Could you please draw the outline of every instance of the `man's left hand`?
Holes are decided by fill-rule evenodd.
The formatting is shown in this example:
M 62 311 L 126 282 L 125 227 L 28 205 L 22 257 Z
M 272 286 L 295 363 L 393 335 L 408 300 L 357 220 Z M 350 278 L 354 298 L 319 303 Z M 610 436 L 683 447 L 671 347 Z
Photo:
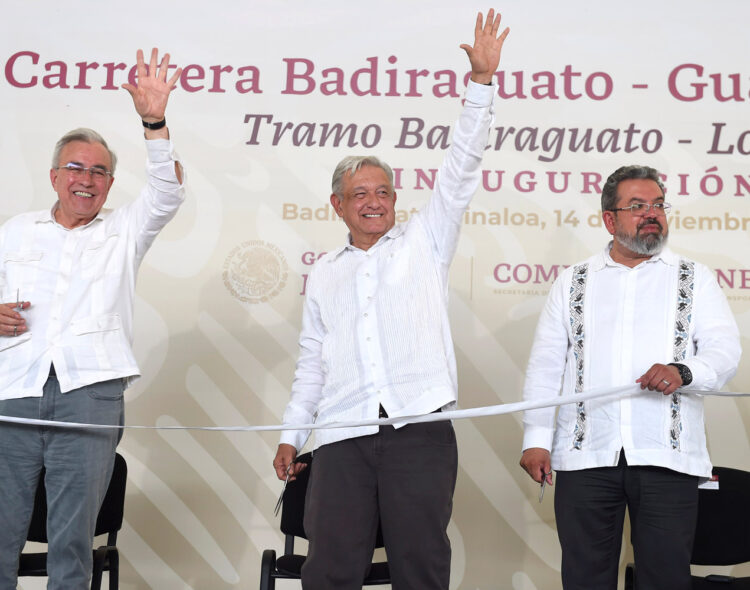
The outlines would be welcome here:
M 657 363 L 651 366 L 636 382 L 640 384 L 641 389 L 648 389 L 651 391 L 657 391 L 661 392 L 665 395 L 669 395 L 678 389 L 682 384 L 682 380 L 679 372 L 676 367 Z
M 164 54 L 160 64 L 158 61 L 158 51 L 155 47 L 151 53 L 150 62 L 147 70 L 144 60 L 143 50 L 138 49 L 137 54 L 137 85 L 123 84 L 122 87 L 130 93 L 136 110 L 142 120 L 148 123 L 155 123 L 165 119 L 165 112 L 169 96 L 181 74 L 182 69 L 178 67 L 171 77 L 167 79 L 170 57 L 168 53 Z
M 483 16 L 481 12 L 477 15 L 475 30 L 475 38 L 473 47 L 467 44 L 461 44 L 461 48 L 465 50 L 469 58 L 472 69 L 471 80 L 477 83 L 484 84 L 490 84 L 499 63 L 501 50 L 510 28 L 505 28 L 502 33 L 498 36 L 501 19 L 501 15 L 490 8 L 487 14 L 486 22 L 483 22 Z

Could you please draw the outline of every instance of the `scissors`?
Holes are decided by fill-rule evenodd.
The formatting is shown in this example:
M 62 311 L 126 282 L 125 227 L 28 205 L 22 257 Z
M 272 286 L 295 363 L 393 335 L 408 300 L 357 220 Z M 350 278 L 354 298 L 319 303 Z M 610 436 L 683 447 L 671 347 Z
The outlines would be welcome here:
M 284 495 L 294 463 L 294 461 L 291 461 L 288 466 L 286 470 L 286 478 L 285 478 L 281 493 L 276 503 L 274 511 L 274 516 L 277 516 L 280 510 L 283 503 Z
M 539 496 L 539 503 L 542 503 L 544 496 L 545 489 L 547 482 L 547 476 L 551 474 L 551 472 L 547 473 L 544 473 L 541 482 L 541 486 Z

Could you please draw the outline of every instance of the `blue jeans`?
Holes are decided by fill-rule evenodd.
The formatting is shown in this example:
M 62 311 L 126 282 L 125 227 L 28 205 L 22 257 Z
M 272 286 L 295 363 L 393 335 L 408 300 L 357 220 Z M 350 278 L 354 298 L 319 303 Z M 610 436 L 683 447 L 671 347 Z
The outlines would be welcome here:
M 89 587 L 92 570 L 92 547 L 97 515 L 107 489 L 113 468 L 115 449 L 122 435 L 120 429 L 86 430 L 0 423 L 0 556 L 0 590 L 16 590 L 18 559 L 25 542 L 33 507 L 35 493 L 42 468 L 46 468 L 48 555 L 48 590 L 83 590 Z M 103 424 L 122 424 L 124 419 L 123 380 L 117 379 L 93 384 L 62 394 L 56 377 L 52 374 L 45 383 L 42 398 L 25 398 L 0 401 L 0 414 L 28 418 Z

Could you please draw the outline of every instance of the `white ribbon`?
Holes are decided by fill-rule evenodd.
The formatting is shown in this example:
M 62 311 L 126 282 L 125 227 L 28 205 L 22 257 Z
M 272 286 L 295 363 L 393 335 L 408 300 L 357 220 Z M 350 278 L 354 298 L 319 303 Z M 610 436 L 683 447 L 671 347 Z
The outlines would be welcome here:
M 162 426 L 93 424 L 24 418 L 0 415 L 0 422 L 40 426 L 86 429 L 176 430 L 202 430 L 206 431 L 245 432 L 296 430 L 312 430 L 338 428 L 351 428 L 374 425 L 385 425 L 430 422 L 500 415 L 529 410 L 557 406 L 611 396 L 654 395 L 658 393 L 640 389 L 636 384 L 609 388 L 598 388 L 579 393 L 559 396 L 537 400 L 532 400 L 420 415 L 391 417 L 357 421 L 302 424 L 289 424 L 242 426 Z M 705 396 L 750 397 L 750 393 L 739 392 L 694 390 L 684 393 Z

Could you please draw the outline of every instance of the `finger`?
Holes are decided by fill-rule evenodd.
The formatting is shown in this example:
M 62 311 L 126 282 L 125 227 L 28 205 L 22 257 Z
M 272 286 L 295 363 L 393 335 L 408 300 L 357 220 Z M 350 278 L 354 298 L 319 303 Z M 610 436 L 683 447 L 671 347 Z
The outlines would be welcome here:
M 137 51 L 137 69 L 136 67 L 138 81 L 139 80 L 146 75 L 146 71 L 143 52 L 140 48 Z
M 501 17 L 500 13 L 497 13 L 494 18 L 492 27 L 491 32 L 493 38 L 496 38 L 501 22 Z
M 475 38 L 479 37 L 481 34 L 483 26 L 483 16 L 480 10 L 477 15 L 475 26 Z
M 547 476 L 547 471 L 545 467 L 543 463 L 539 464 L 537 470 L 536 468 L 537 477 L 533 478 L 539 483 L 541 483 Z
M 12 325 L 17 325 L 26 321 L 14 308 L 3 307 L 2 312 L 0 312 L 0 316 L 3 318 L 3 322 Z
M 492 33 L 495 18 L 495 14 L 494 9 L 489 9 L 487 15 L 486 20 L 483 27 L 484 33 L 488 35 Z
M 652 389 L 651 385 L 655 372 L 653 368 L 649 369 L 649 370 L 636 380 L 636 383 L 640 383 L 641 389 L 647 388 Z
M 527 470 L 527 471 L 534 481 L 540 484 L 544 475 L 544 470 L 541 464 L 535 461 Z
M 503 32 L 500 36 L 499 39 L 501 42 L 501 47 L 509 33 L 510 30 L 509 27 L 506 27 Z
M 149 76 L 156 77 L 158 54 L 157 48 L 153 48 L 151 54 L 150 58 L 149 71 Z
M 661 392 L 665 395 L 669 395 L 675 391 L 678 387 L 678 384 L 672 382 L 668 379 L 663 379 L 661 383 L 664 386 Z
M 178 68 L 175 72 L 167 82 L 167 86 L 168 85 L 170 89 L 174 89 L 176 86 L 177 82 L 179 79 L 182 72 L 182 68 Z
M 282 480 L 286 479 L 286 467 L 283 463 L 279 463 L 274 465 L 274 467 L 278 479 Z
M 159 68 L 160 68 L 159 75 L 160 80 L 166 80 L 167 75 L 170 61 L 170 57 L 169 53 L 165 53 L 162 59 Z

